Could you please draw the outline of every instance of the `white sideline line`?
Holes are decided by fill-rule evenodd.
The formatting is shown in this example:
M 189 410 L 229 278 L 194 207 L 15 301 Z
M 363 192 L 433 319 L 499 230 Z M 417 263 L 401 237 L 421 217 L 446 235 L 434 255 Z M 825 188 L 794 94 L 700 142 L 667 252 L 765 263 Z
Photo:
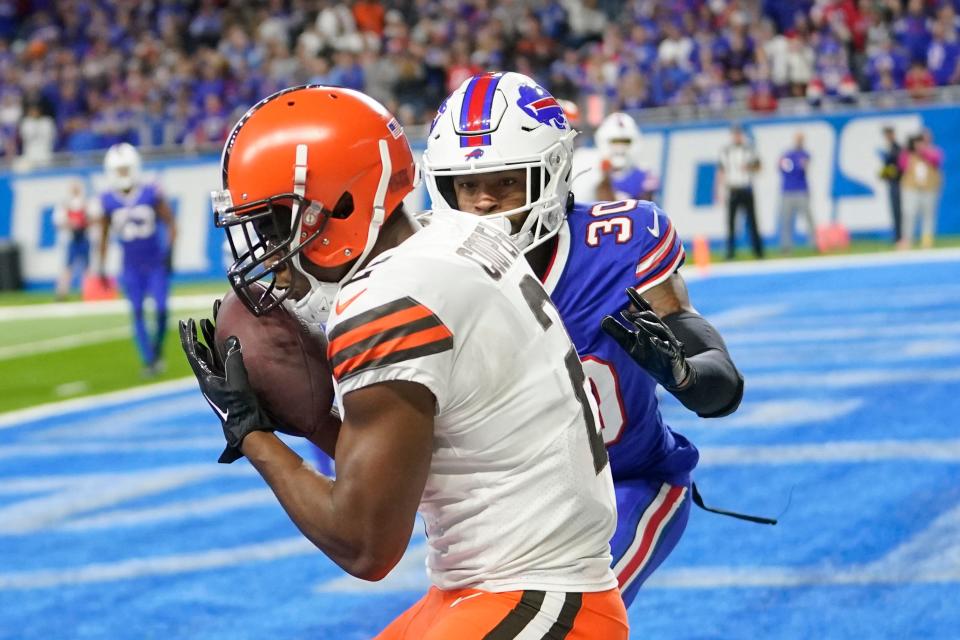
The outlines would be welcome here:
M 885 571 L 867 567 L 859 569 L 818 568 L 762 567 L 724 567 L 668 570 L 655 573 L 646 584 L 644 588 L 681 589 L 703 589 L 759 587 L 784 588 L 842 585 L 865 586 L 876 585 L 921 584 L 936 584 L 960 582 L 960 567 L 947 567 L 939 569 L 911 570 L 907 567 Z
M 772 389 L 780 391 L 802 389 L 845 389 L 902 383 L 946 383 L 960 381 L 960 368 L 919 369 L 893 368 L 891 369 L 866 369 L 839 371 L 815 372 L 766 373 L 747 376 L 745 384 L 747 389 Z
M 265 488 L 245 491 L 208 498 L 182 501 L 154 508 L 132 509 L 81 518 L 75 518 L 60 526 L 60 530 L 77 531 L 87 531 L 93 529 L 102 529 L 123 526 L 133 526 L 172 520 L 182 520 L 187 518 L 200 519 L 212 518 L 228 511 L 258 506 L 279 506 L 272 491 Z
M 145 385 L 139 387 L 97 395 L 56 402 L 4 413 L 0 413 L 0 429 L 20 426 L 31 421 L 43 419 L 63 414 L 72 411 L 79 411 L 92 408 L 102 409 L 110 406 L 143 399 L 152 399 L 161 400 L 160 396 L 186 391 L 197 386 L 197 380 L 192 376 L 183 378 Z
M 5 476 L 0 484 L 0 495 L 11 495 L 57 491 L 81 485 L 88 486 L 98 483 L 108 486 L 131 481 L 131 477 L 136 478 L 146 475 L 169 474 L 194 475 L 205 473 L 213 473 L 213 477 L 239 477 L 258 476 L 256 471 L 251 465 L 217 465 L 212 463 L 189 464 L 146 471 L 142 470 L 129 472 L 101 473 L 96 472 L 71 474 L 58 474 L 34 476 Z
M 698 466 L 769 465 L 820 463 L 860 463 L 895 460 L 914 460 L 953 463 L 960 462 L 960 439 L 949 440 L 885 441 L 835 441 L 801 445 L 705 446 L 701 448 L 701 459 Z
M 50 303 L 0 307 L 0 321 L 25 320 L 60 318 L 75 318 L 81 316 L 91 316 L 121 314 L 129 312 L 129 304 L 125 298 L 107 301 Z M 204 294 L 172 296 L 168 302 L 168 309 L 174 311 L 210 308 L 214 299 L 224 294 Z
M 131 331 L 129 326 L 106 329 L 102 329 L 30 342 L 22 344 L 0 347 L 0 360 L 4 360 L 39 354 L 109 341 L 130 336 Z
M 180 438 L 170 440 L 109 442 L 71 442 L 64 444 L 23 444 L 5 445 L 0 451 L 0 458 L 55 457 L 66 455 L 92 455 L 122 453 L 130 453 L 139 454 L 159 452 L 221 449 L 225 443 L 222 437 Z M 198 430 L 213 431 L 213 428 L 198 426 Z
M 915 250 L 907 252 L 895 251 L 880 253 L 837 256 L 823 256 L 742 262 L 718 263 L 712 264 L 705 272 L 689 263 L 682 268 L 683 279 L 690 281 L 713 277 L 727 277 L 732 276 L 831 270 L 898 264 L 936 263 L 960 261 L 960 248 L 942 248 L 938 249 Z
M 776 331 L 750 331 L 738 330 L 725 332 L 724 338 L 727 343 L 740 345 L 751 344 L 789 344 L 801 342 L 810 342 L 817 343 L 829 341 L 872 340 L 880 338 L 898 338 L 903 339 L 905 335 L 914 338 L 924 336 L 939 338 L 949 335 L 960 334 L 960 322 L 929 322 L 931 323 L 908 325 L 903 324 L 871 326 L 839 326 L 805 329 L 785 327 Z
M 0 590 L 32 589 L 104 582 L 153 576 L 180 574 L 190 572 L 236 566 L 249 563 L 271 561 L 288 557 L 319 553 L 316 547 L 302 536 L 282 539 L 271 542 L 196 553 L 134 559 L 112 563 L 92 564 L 73 568 L 63 567 L 47 570 L 0 573 Z

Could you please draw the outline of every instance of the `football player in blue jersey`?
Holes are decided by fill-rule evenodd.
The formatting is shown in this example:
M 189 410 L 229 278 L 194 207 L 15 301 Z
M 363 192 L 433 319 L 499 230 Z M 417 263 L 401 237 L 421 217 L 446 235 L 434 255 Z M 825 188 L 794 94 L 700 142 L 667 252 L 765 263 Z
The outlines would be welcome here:
M 104 162 L 109 189 L 100 195 L 100 204 L 104 220 L 99 257 L 99 274 L 104 275 L 110 233 L 117 238 L 122 248 L 122 266 L 119 281 L 130 302 L 133 314 L 135 341 L 144 366 L 144 374 L 152 377 L 163 370 L 162 349 L 167 323 L 167 301 L 172 252 L 176 235 L 176 224 L 171 210 L 157 185 L 141 181 L 141 161 L 138 151 L 127 142 L 109 147 Z M 151 297 L 155 305 L 156 332 L 151 336 L 147 328 L 144 313 L 144 299 Z
M 699 461 L 696 447 L 662 421 L 655 389 L 658 383 L 701 417 L 725 416 L 738 408 L 743 394 L 743 380 L 716 329 L 694 310 L 679 270 L 685 254 L 678 232 L 666 214 L 653 202 L 634 199 L 606 202 L 575 203 L 570 189 L 574 135 L 555 99 L 532 79 L 517 73 L 486 73 L 469 79 L 444 101 L 431 127 L 422 166 L 434 208 L 449 207 L 484 216 L 508 230 L 525 253 L 564 320 L 597 397 L 617 493 L 618 526 L 611 543 L 614 567 L 627 605 L 633 600 L 640 586 L 674 548 L 688 521 L 691 495 L 691 472 Z
M 652 171 L 636 166 L 636 155 L 640 146 L 641 138 L 640 130 L 632 117 L 624 112 L 616 112 L 607 116 L 597 129 L 594 138 L 601 156 L 600 165 L 601 180 L 596 189 L 597 200 L 609 200 L 633 199 L 654 200 L 654 194 L 660 189 L 659 179 Z

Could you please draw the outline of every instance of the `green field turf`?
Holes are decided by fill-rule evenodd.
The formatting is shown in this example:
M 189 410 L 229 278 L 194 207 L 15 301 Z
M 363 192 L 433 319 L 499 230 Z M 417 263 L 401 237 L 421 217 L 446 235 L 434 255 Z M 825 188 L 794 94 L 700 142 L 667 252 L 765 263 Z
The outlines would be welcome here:
M 126 337 L 43 353 L 0 360 L 0 412 L 7 411 L 70 398 L 124 389 L 150 382 L 180 378 L 191 374 L 180 346 L 175 326 L 168 332 L 164 347 L 166 370 L 163 374 L 149 378 L 143 376 L 139 359 L 132 338 Z
M 206 304 L 172 313 L 164 346 L 165 372 L 154 376 L 145 376 L 132 337 L 130 315 L 127 311 L 68 317 L 35 317 L 27 319 L 0 319 L 0 412 L 8 411 L 66 399 L 124 389 L 148 383 L 184 377 L 191 373 L 179 345 L 177 320 L 188 317 L 204 317 L 210 314 L 210 305 Z M 0 295 L 0 309 L 34 304 L 41 312 L 54 298 L 51 292 L 17 292 Z M 226 291 L 226 283 L 211 282 L 174 287 L 173 295 L 209 295 L 210 300 Z

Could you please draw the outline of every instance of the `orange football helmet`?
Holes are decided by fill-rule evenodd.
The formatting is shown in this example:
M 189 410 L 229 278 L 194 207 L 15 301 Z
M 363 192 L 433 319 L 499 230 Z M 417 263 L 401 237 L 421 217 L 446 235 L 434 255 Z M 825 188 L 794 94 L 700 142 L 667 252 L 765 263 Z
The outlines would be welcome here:
M 398 208 L 404 198 L 414 187 L 417 175 L 411 149 L 399 121 L 381 105 L 358 91 L 310 84 L 283 90 L 257 103 L 235 125 L 224 147 L 221 161 L 222 189 L 212 193 L 216 225 L 225 230 L 235 260 L 227 274 L 233 288 L 254 314 L 260 315 L 280 305 L 290 294 L 276 287 L 276 271 L 289 264 L 309 279 L 313 293 L 323 287 L 328 304 L 340 283 L 322 283 L 301 268 L 301 256 L 320 267 L 337 267 L 356 261 L 341 282 L 350 277 L 373 247 L 383 222 Z

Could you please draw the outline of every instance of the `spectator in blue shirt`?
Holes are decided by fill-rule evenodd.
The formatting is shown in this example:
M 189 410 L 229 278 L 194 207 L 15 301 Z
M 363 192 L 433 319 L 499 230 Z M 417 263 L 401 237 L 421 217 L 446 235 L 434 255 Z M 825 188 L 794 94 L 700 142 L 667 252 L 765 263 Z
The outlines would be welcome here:
M 927 66 L 939 86 L 950 84 L 955 75 L 960 57 L 960 45 L 957 41 L 945 38 L 944 27 L 938 22 L 934 22 L 931 28 L 932 38 L 926 54 Z
M 804 136 L 802 132 L 796 132 L 794 146 L 782 155 L 779 161 L 779 168 L 782 179 L 782 186 L 780 216 L 780 247 L 782 252 L 787 253 L 792 252 L 794 230 L 797 213 L 801 213 L 805 218 L 808 230 L 808 243 L 815 247 L 816 225 L 811 211 L 807 173 L 810 157 L 804 146 Z

